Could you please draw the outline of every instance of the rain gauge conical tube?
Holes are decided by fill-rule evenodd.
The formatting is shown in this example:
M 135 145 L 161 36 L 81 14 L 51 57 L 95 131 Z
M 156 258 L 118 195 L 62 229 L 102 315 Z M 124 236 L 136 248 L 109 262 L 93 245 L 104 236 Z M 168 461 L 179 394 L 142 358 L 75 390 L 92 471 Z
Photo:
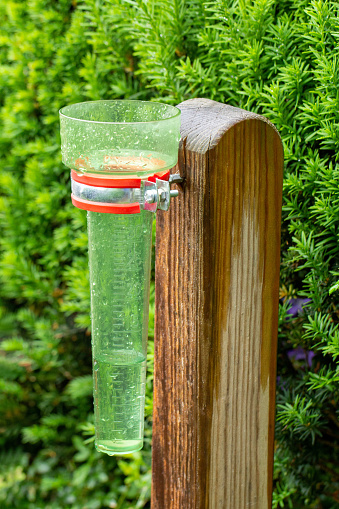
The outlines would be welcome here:
M 125 100 L 127 101 L 93 101 L 66 106 L 60 110 L 62 157 L 64 164 L 71 169 L 72 191 L 72 202 L 76 207 L 87 210 L 91 303 L 92 345 L 94 388 L 95 431 L 95 444 L 97 449 L 110 455 L 132 453 L 143 447 L 144 410 L 151 254 L 152 223 L 154 212 L 158 209 L 168 210 L 170 198 L 174 193 L 169 186 L 169 170 L 177 163 L 180 132 L 180 110 L 175 107 L 158 103 Z

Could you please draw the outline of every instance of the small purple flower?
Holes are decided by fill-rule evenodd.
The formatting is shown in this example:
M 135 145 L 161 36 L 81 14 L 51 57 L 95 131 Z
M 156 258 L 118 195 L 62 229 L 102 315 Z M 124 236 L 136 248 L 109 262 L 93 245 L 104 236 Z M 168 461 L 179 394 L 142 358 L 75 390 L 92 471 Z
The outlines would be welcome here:
M 311 303 L 311 299 L 303 298 L 294 298 L 296 299 L 291 299 L 287 302 L 292 306 L 288 309 L 287 314 L 291 317 L 296 317 L 301 314 L 303 313 L 303 309 L 310 301 Z
M 314 351 L 309 351 L 302 348 L 302 347 L 298 346 L 297 348 L 287 351 L 287 355 L 290 360 L 294 365 L 297 364 L 304 363 L 309 367 L 313 366 L 312 365 L 312 361 L 315 355 Z

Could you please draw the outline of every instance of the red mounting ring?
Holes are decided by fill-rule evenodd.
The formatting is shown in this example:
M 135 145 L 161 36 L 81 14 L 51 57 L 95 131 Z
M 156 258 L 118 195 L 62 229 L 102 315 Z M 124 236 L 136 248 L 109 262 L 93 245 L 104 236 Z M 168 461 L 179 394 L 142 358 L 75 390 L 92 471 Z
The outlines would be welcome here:
M 71 172 L 71 176 L 74 181 L 84 184 L 96 187 L 113 188 L 141 188 L 141 180 L 147 180 L 155 183 L 157 178 L 158 179 L 169 181 L 170 171 L 168 170 L 162 171 L 155 173 L 147 178 L 131 178 L 119 177 L 107 175 L 90 174 L 90 173 L 79 175 L 76 171 L 72 169 Z

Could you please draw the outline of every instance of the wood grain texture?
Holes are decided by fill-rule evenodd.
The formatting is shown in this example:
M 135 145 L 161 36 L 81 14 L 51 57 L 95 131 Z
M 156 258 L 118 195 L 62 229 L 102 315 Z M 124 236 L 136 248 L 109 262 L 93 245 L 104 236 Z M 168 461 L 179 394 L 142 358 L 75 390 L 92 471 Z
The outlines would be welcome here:
M 172 199 L 170 212 L 157 212 L 155 360 L 153 441 L 152 509 L 271 509 L 275 400 L 281 207 L 283 156 L 281 140 L 275 129 L 264 117 L 205 99 L 193 99 L 179 105 L 182 112 L 182 137 L 178 166 L 174 170 L 186 178 L 178 198 Z

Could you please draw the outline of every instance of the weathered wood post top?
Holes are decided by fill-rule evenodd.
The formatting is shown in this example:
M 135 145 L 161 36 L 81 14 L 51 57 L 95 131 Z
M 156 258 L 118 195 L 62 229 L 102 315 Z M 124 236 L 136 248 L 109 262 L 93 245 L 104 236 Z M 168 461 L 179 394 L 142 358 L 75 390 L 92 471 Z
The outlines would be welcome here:
M 274 126 L 261 116 L 205 99 L 192 99 L 179 104 L 182 114 L 181 146 L 178 166 L 173 170 L 185 177 L 178 198 L 172 202 L 169 213 L 157 212 L 155 357 L 152 509 L 271 509 L 276 373 L 276 361 L 283 154 L 281 140 Z

